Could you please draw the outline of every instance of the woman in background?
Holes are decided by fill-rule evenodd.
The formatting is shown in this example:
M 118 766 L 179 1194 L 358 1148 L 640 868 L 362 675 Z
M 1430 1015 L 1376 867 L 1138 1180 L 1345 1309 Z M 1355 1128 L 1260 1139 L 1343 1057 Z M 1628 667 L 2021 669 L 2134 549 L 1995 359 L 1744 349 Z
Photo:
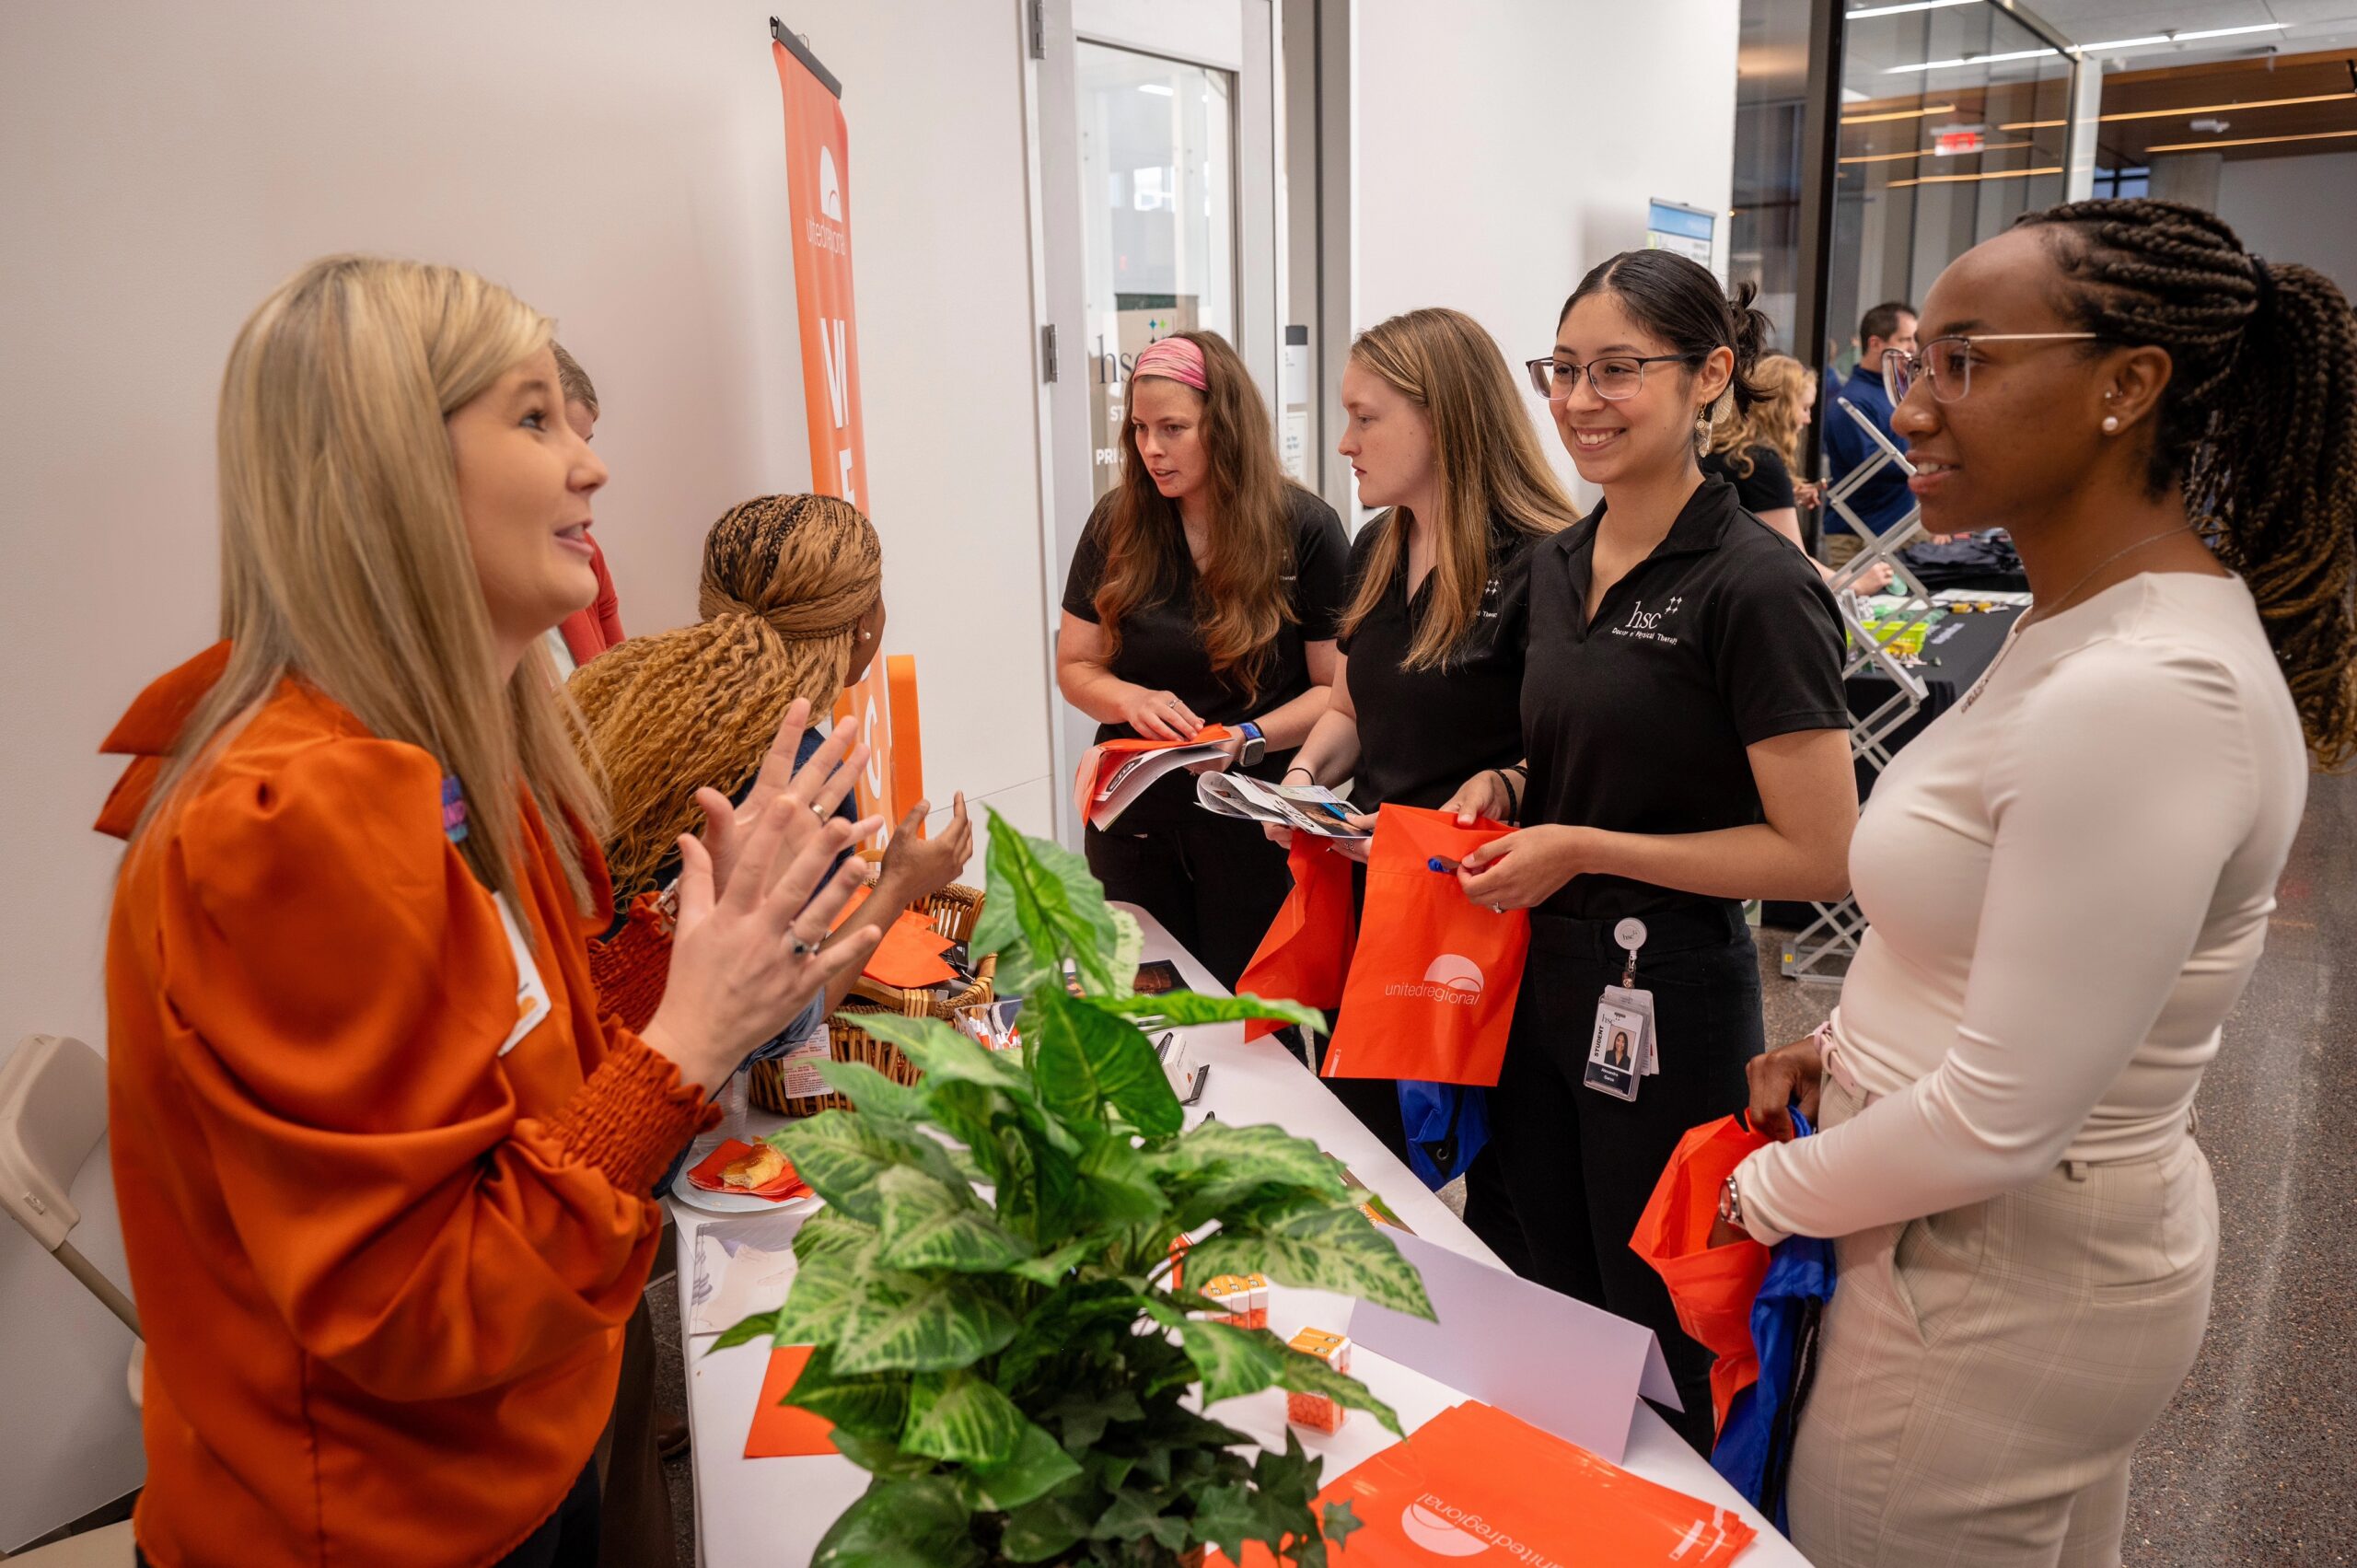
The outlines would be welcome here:
M 1274 781 L 1328 704 L 1348 549 L 1333 509 L 1283 476 L 1264 403 L 1242 361 L 1216 332 L 1182 332 L 1153 343 L 1138 356 L 1130 386 L 1120 482 L 1096 505 L 1075 550 L 1063 595 L 1056 674 L 1064 698 L 1100 724 L 1097 738 L 1189 739 L 1208 724 L 1229 728 L 1228 765 Z M 1250 821 L 1216 816 L 1196 806 L 1193 776 L 1182 771 L 1155 782 L 1107 830 L 1086 829 L 1086 860 L 1109 897 L 1143 906 L 1225 986 L 1233 988 L 1291 887 L 1284 854 Z
M 1533 547 L 1573 521 L 1573 511 L 1548 465 L 1502 352 L 1480 323 L 1456 310 L 1431 308 L 1395 317 L 1362 333 L 1353 344 L 1341 381 L 1346 425 L 1337 450 L 1351 461 L 1362 506 L 1388 508 L 1361 530 L 1352 549 L 1352 595 L 1338 629 L 1336 673 L 1329 705 L 1284 774 L 1284 783 L 1351 784 L 1359 822 L 1371 827 L 1381 804 L 1439 808 L 1467 778 L 1488 769 L 1515 769 L 1524 754 L 1519 714 Z M 1468 1221 L 1500 1257 L 1519 1265 L 1525 1255 L 1492 1153 L 1483 1151 L 1468 1169 Z M 1407 1156 L 1399 1093 L 1392 1080 L 1334 1078 L 1327 1085 L 1403 1159 Z M 1342 852 L 1363 858 L 1364 847 L 1345 842 Z M 1287 830 L 1271 827 L 1270 837 L 1287 842 Z
M 134 1522 L 141 1553 L 162 1565 L 436 1562 L 588 1568 L 598 1546 L 592 1449 L 610 1409 L 624 1321 L 644 1290 L 663 1225 L 651 1183 L 706 1115 L 705 1092 L 873 942 L 817 950 L 853 884 L 824 868 L 854 830 L 781 810 L 690 844 L 665 1000 L 642 1036 L 601 1019 L 582 937 L 607 915 L 597 792 L 578 761 L 541 641 L 597 591 L 584 536 L 606 470 L 564 423 L 548 320 L 500 288 L 450 268 L 345 256 L 313 263 L 271 296 L 242 328 L 223 379 L 219 439 L 226 667 L 189 718 L 122 864 L 108 941 L 110 1140 L 126 1250 L 147 1345 L 143 1415 L 148 1470 Z
M 1806 552 L 1799 522 L 1798 485 L 1793 476 L 1800 461 L 1800 440 L 1812 420 L 1816 395 L 1815 377 L 1796 359 L 1782 354 L 1767 354 L 1759 360 L 1754 374 L 1761 396 L 1744 412 L 1729 409 L 1713 423 L 1708 447 L 1699 461 L 1702 473 L 1734 483 L 1742 506 Z M 1873 593 L 1887 584 L 1894 575 L 1887 563 L 1875 563 L 1853 586 L 1859 593 Z M 1818 573 L 1830 583 L 1835 570 L 1817 562 Z

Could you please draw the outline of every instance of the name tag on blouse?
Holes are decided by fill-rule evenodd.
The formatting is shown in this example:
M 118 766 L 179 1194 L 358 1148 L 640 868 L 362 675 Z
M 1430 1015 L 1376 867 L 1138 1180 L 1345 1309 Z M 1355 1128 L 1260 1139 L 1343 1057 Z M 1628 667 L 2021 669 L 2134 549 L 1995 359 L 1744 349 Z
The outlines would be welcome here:
M 532 944 L 505 894 L 493 895 L 517 973 L 516 1025 L 499 1047 L 498 1054 L 504 1056 L 549 1016 L 552 1009 L 549 993 L 538 969 Z

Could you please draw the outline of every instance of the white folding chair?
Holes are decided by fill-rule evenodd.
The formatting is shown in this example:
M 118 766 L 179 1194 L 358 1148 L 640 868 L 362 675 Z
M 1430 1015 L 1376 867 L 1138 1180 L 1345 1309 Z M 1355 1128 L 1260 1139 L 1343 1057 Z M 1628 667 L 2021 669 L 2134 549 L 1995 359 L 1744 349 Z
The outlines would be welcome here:
M 106 1069 L 103 1060 L 83 1042 L 64 1036 L 27 1036 L 0 1066 L 0 1205 L 137 1336 L 141 1328 L 134 1303 L 67 1239 L 82 1216 L 71 1195 L 71 1185 L 106 1132 Z

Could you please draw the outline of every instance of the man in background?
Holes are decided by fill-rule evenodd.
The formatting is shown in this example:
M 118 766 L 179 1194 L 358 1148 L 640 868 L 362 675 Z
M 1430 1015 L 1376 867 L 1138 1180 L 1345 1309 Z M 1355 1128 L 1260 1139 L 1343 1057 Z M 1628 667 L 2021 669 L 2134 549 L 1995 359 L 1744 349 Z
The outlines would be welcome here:
M 1910 305 L 1895 301 L 1877 305 L 1865 313 L 1859 327 L 1862 351 L 1858 365 L 1835 389 L 1873 421 L 1885 437 L 1889 438 L 1894 410 L 1883 382 L 1883 354 L 1887 348 L 1914 353 L 1918 345 L 1918 318 Z M 1903 470 L 1889 463 L 1847 500 L 1847 505 L 1876 536 L 1887 531 L 1906 517 L 1913 505 Z M 1835 405 L 1824 419 L 1825 487 L 1830 489 L 1880 450 L 1847 413 Z M 1821 552 L 1828 564 L 1839 569 L 1865 546 L 1842 514 L 1828 505 L 1823 513 Z

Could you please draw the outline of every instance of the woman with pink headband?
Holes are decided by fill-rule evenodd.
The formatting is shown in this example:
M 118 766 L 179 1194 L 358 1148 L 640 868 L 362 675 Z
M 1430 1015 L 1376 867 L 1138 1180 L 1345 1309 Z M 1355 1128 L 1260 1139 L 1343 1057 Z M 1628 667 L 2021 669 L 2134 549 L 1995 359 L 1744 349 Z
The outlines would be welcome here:
M 1209 724 L 1231 730 L 1229 766 L 1274 782 L 1325 709 L 1337 662 L 1334 638 L 1345 595 L 1348 548 L 1335 511 L 1283 475 L 1265 404 L 1240 358 L 1217 333 L 1195 331 L 1164 338 L 1138 354 L 1130 382 L 1120 482 L 1097 504 L 1076 548 L 1066 584 L 1057 657 L 1059 686 L 1066 699 L 1099 723 L 1098 738 L 1187 739 Z M 1193 776 L 1181 771 L 1155 784 L 1107 830 L 1086 830 L 1087 863 L 1110 897 L 1144 907 L 1226 986 L 1235 984 L 1291 886 L 1284 853 L 1248 821 L 1214 816 L 1195 806 Z

